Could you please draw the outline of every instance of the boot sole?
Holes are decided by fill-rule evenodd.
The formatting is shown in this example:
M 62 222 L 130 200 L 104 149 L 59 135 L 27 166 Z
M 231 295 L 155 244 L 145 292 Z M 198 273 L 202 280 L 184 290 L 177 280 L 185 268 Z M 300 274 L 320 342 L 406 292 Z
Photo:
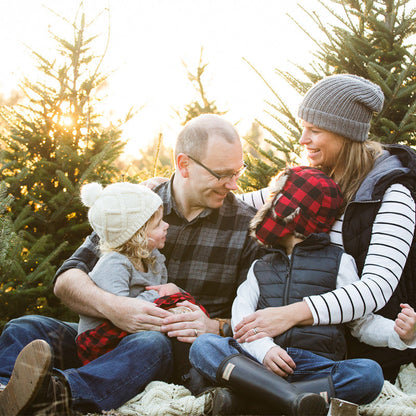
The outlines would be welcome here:
M 0 393 L 0 415 L 16 416 L 27 408 L 36 396 L 40 389 L 45 378 L 51 369 L 52 361 L 52 352 L 50 347 L 44 340 L 34 340 L 22 349 L 17 358 L 9 382 L 4 390 Z
M 293 415 L 300 416 L 326 416 L 328 411 L 326 402 L 324 398 L 318 395 L 314 394 L 306 394 L 298 403 L 297 410 Z

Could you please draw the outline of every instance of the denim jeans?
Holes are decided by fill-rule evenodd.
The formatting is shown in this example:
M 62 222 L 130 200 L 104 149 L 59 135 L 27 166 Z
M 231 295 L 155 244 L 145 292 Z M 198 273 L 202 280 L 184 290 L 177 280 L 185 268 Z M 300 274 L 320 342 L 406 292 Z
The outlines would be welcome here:
M 296 368 L 293 374 L 287 377 L 288 382 L 311 380 L 331 375 L 334 383 L 336 397 L 359 404 L 369 403 L 377 397 L 381 390 L 384 382 L 383 374 L 380 366 L 374 361 L 366 359 L 353 359 L 341 361 L 333 361 L 305 350 L 294 348 L 287 348 L 288 353 L 296 364 Z M 201 334 L 192 345 L 190 352 L 190 360 L 193 366 L 202 374 L 216 384 L 216 372 L 222 361 L 231 355 L 241 353 L 256 361 L 253 357 L 244 351 L 240 344 L 232 338 L 225 338 L 212 334 Z
M 164 334 L 154 331 L 144 331 L 129 335 L 123 339 L 115 349 L 84 366 L 81 365 L 77 357 L 75 339 L 77 332 L 77 325 L 42 316 L 30 315 L 9 321 L 0 337 L 0 383 L 7 384 L 14 366 L 16 358 L 25 345 L 36 339 L 43 339 L 53 348 L 54 356 L 54 368 L 65 376 L 70 386 L 73 400 L 73 409 L 81 411 L 97 411 L 114 409 L 120 406 L 140 392 L 149 382 L 156 380 L 170 382 L 172 375 L 173 362 L 171 341 Z

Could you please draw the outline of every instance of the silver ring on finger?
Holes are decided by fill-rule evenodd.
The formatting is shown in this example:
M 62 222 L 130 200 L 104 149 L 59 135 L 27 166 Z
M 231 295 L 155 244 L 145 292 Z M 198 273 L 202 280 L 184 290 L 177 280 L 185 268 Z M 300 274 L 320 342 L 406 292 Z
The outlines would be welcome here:
M 195 337 L 198 337 L 198 331 L 195 329 L 194 328 Z
M 252 329 L 252 330 L 255 336 L 256 335 L 257 335 L 258 332 L 256 327 Z

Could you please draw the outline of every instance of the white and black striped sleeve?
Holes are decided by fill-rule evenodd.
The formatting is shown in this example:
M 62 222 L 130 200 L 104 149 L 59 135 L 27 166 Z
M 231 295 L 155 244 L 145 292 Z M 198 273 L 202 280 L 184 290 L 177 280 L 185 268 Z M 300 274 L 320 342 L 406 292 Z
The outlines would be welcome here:
M 385 193 L 379 210 L 376 216 L 372 229 L 372 234 L 369 248 L 360 280 L 328 293 L 321 295 L 305 298 L 314 316 L 314 324 L 332 324 L 352 321 L 382 308 L 390 298 L 398 283 L 405 265 L 413 238 L 415 226 L 415 203 L 408 189 L 401 184 L 393 184 Z
M 261 208 L 264 204 L 266 200 L 269 195 L 269 188 L 264 188 L 259 190 L 248 193 L 237 195 L 238 199 L 239 198 L 247 204 L 257 209 L 257 210 Z

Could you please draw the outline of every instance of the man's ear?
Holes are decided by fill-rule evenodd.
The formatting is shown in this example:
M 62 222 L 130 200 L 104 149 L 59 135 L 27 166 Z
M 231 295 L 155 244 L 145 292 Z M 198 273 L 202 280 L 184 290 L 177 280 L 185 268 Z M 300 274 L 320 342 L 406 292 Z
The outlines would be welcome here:
M 179 153 L 177 157 L 177 170 L 183 178 L 189 178 L 189 159 L 187 155 L 183 153 Z

